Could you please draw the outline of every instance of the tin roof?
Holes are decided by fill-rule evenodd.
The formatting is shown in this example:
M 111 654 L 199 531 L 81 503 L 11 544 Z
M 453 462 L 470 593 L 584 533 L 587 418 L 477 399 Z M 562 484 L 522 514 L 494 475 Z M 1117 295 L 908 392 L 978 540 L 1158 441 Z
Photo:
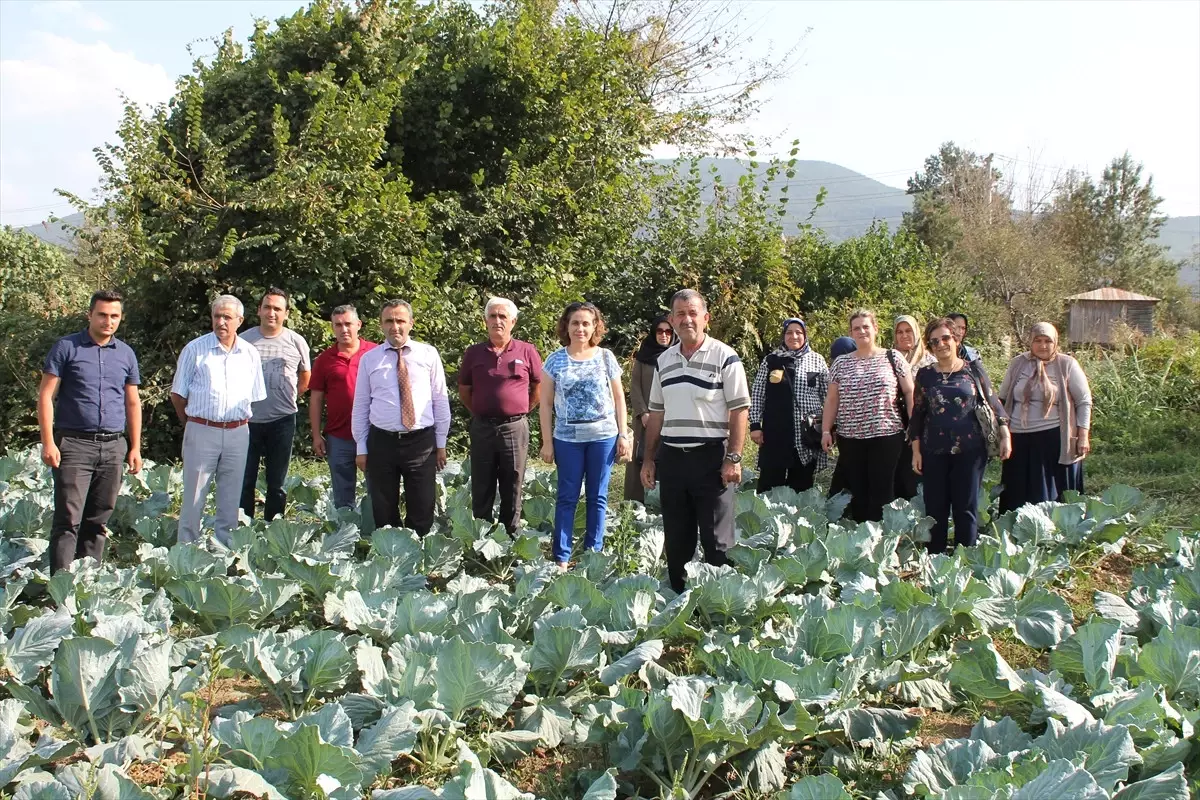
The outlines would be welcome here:
M 1081 301 L 1135 301 L 1158 302 L 1160 298 L 1143 295 L 1112 287 L 1101 288 L 1067 297 L 1066 300 Z

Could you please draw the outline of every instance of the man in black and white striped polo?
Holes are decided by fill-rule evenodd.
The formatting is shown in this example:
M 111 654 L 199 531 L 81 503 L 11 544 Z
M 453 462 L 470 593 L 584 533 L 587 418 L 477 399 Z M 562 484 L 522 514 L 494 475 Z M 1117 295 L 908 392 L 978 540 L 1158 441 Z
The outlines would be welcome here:
M 741 478 L 742 451 L 747 432 L 750 395 L 745 370 L 736 352 L 728 345 L 705 334 L 710 318 L 704 296 L 687 288 L 672 296 L 670 319 L 680 341 L 660 355 L 649 398 L 650 418 L 645 430 L 645 455 L 641 476 L 644 487 L 652 489 L 660 478 L 668 574 L 672 588 L 679 593 L 685 589 L 686 565 L 695 555 L 697 538 L 703 546 L 706 563 L 720 566 L 727 563 L 726 552 L 734 545 L 734 494 Z

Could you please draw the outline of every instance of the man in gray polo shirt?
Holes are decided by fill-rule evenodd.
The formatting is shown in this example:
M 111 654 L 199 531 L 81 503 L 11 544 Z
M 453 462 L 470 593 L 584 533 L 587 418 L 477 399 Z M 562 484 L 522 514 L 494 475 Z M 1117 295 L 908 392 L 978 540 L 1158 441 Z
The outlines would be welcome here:
M 267 482 L 264 515 L 267 521 L 283 514 L 286 498 L 284 489 L 295 433 L 298 395 L 307 391 L 311 369 L 309 345 L 301 335 L 283 326 L 288 316 L 289 294 L 281 289 L 271 286 L 263 296 L 258 311 L 260 325 L 245 332 L 240 337 L 255 346 L 260 354 L 267 398 L 253 404 L 253 412 L 249 426 L 249 443 L 240 503 L 241 509 L 252 519 L 255 511 L 257 479 L 260 459 L 264 462 Z
M 681 290 L 672 297 L 670 320 L 680 340 L 660 355 L 649 398 L 649 420 L 645 428 L 645 454 L 641 475 L 644 487 L 653 489 L 657 479 L 662 481 L 661 497 L 669 580 L 675 592 L 685 590 L 686 564 L 695 556 L 697 538 L 703 546 L 705 562 L 718 566 L 727 563 L 726 553 L 734 543 L 734 494 L 741 478 L 742 451 L 747 432 L 750 394 L 744 368 L 735 350 L 705 333 L 710 318 L 704 297 L 694 290 Z

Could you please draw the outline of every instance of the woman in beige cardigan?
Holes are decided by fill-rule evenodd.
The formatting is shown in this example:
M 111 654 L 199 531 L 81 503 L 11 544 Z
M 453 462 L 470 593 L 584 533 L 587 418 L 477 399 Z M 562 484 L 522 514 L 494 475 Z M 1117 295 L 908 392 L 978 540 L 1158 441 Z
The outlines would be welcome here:
M 1090 451 L 1089 433 L 1092 399 L 1087 377 L 1075 358 L 1058 351 L 1058 332 L 1049 322 L 1034 324 L 1031 333 L 1030 351 L 1017 356 L 1009 365 L 1000 388 L 1000 396 L 1011 419 L 1012 455 L 1002 466 L 1000 508 L 1002 512 L 1046 501 L 1061 501 L 1066 490 L 1083 491 L 1083 460 Z
M 650 331 L 635 354 L 631 371 L 630 406 L 633 415 L 634 461 L 625 467 L 624 500 L 644 502 L 644 489 L 640 477 L 642 462 L 644 427 L 649 414 L 648 401 L 658 357 L 677 340 L 667 315 L 660 315 L 653 320 Z

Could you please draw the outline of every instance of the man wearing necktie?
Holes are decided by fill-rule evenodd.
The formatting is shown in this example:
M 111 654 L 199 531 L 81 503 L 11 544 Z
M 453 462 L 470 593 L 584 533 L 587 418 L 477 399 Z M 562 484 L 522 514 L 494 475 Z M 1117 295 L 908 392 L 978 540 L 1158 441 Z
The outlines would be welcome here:
M 446 465 L 446 445 L 450 422 L 450 409 L 444 370 L 438 351 L 433 346 L 409 339 L 414 320 L 411 306 L 403 300 L 390 300 L 382 308 L 380 322 L 387 343 L 364 354 L 358 365 L 351 426 L 357 449 L 356 465 L 370 476 L 370 498 L 376 526 L 400 527 L 400 482 L 404 483 L 405 509 L 404 526 L 423 536 L 431 529 L 434 517 L 436 474 Z

